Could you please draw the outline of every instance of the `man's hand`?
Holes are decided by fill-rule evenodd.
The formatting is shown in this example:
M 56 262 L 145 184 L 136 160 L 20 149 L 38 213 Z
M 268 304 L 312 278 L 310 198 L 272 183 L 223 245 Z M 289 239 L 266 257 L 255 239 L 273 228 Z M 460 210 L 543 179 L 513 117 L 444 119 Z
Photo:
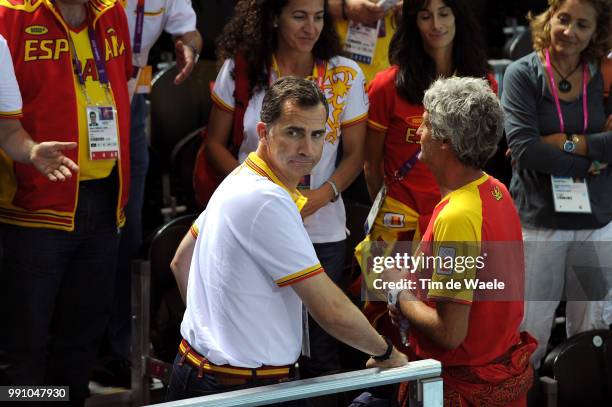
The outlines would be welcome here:
M 408 359 L 406 355 L 400 352 L 394 347 L 389 359 L 382 362 L 378 362 L 371 357 L 366 363 L 366 368 L 390 368 L 403 366 L 408 363 Z
M 330 202 L 333 196 L 333 191 L 328 183 L 324 183 L 321 187 L 314 190 L 299 191 L 309 199 L 306 204 L 301 211 L 302 220 L 313 214 L 328 203 Z M 330 196 L 330 190 L 332 191 Z
M 178 85 L 184 81 L 191 73 L 195 65 L 196 61 L 196 54 L 194 48 L 188 45 L 184 44 L 182 40 L 177 40 L 175 44 L 175 49 L 177 66 L 179 70 L 179 74 L 176 76 L 174 81 L 175 85 Z
M 385 11 L 377 5 L 377 1 L 373 2 L 369 0 L 346 0 L 345 11 L 347 18 L 352 21 L 364 24 L 372 24 L 384 17 Z
M 78 172 L 79 168 L 72 160 L 62 154 L 62 150 L 69 150 L 77 148 L 77 142 L 43 142 L 38 144 L 34 144 L 30 151 L 30 161 L 38 171 L 47 177 L 51 181 L 64 181 L 68 178 L 72 178 L 72 172 Z

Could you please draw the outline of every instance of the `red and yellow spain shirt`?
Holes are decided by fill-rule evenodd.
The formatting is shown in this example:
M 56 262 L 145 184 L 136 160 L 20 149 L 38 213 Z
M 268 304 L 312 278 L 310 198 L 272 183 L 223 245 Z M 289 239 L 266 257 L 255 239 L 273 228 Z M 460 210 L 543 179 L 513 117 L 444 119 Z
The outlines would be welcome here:
M 430 170 L 418 159 L 414 166 L 400 182 L 390 182 L 395 174 L 404 164 L 411 157 L 418 153 L 420 149 L 420 139 L 416 133 L 421 123 L 424 109 L 422 105 L 410 104 L 398 94 L 395 85 L 397 66 L 392 66 L 376 75 L 369 87 L 368 94 L 370 101 L 370 106 L 368 116 L 368 125 L 369 129 L 379 132 L 381 137 L 385 137 L 384 150 L 384 174 L 388 186 L 387 199 L 396 201 L 398 209 L 407 216 L 411 214 L 414 222 L 419 215 L 430 215 L 440 199 L 440 194 L 438 185 Z
M 511 347 L 519 343 L 519 327 L 523 314 L 523 302 L 516 298 L 516 287 L 511 285 L 523 280 L 524 265 L 521 227 L 518 215 L 508 191 L 502 182 L 484 173 L 480 178 L 448 194 L 436 207 L 420 245 L 421 253 L 436 259 L 453 258 L 454 263 L 433 263 L 431 273 L 431 281 L 443 284 L 425 289 L 429 307 L 435 307 L 437 301 L 450 301 L 471 305 L 467 337 L 457 349 L 449 351 L 439 347 L 423 336 L 415 329 L 410 330 L 411 342 L 417 355 L 423 358 L 434 358 L 449 366 L 458 365 L 485 365 L 503 354 Z M 471 289 L 465 281 L 490 280 L 491 275 L 504 280 L 508 291 L 500 290 L 487 297 L 481 288 Z M 448 281 L 458 282 L 461 288 L 449 289 Z M 469 257 L 475 261 L 466 262 Z
M 27 227 L 51 228 L 71 231 L 74 227 L 74 216 L 78 198 L 78 184 L 80 180 L 104 177 L 115 164 L 114 160 L 90 166 L 83 158 L 88 147 L 83 145 L 85 114 L 82 93 L 74 71 L 69 38 L 74 39 L 87 87 L 96 100 L 99 83 L 92 68 L 91 49 L 87 50 L 87 29 L 70 29 L 52 0 L 0 0 L 0 32 L 8 41 L 23 102 L 22 125 L 36 142 L 53 141 L 79 142 L 79 150 L 70 150 L 64 153 L 81 167 L 81 172 L 63 183 L 52 183 L 32 166 L 12 162 L 7 156 L 0 156 L 0 221 Z M 110 85 L 112 103 L 117 110 L 120 155 L 117 161 L 119 180 L 117 225 L 124 223 L 123 207 L 127 201 L 129 186 L 129 162 L 130 108 L 126 82 L 131 74 L 131 59 L 130 40 L 125 12 L 116 0 L 89 0 L 86 4 L 89 24 L 92 28 L 101 51 Z

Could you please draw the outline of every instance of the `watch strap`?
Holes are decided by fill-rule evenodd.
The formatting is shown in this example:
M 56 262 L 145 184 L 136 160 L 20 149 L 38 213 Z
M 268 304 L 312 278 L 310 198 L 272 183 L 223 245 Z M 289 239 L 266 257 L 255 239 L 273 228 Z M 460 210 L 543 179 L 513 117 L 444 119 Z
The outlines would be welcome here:
M 381 336 L 385 341 L 387 344 L 387 348 L 384 354 L 383 354 L 379 356 L 371 355 L 371 356 L 374 360 L 378 362 L 382 362 L 389 359 L 392 353 L 393 349 L 393 345 L 391 341 L 388 337 L 384 336 Z

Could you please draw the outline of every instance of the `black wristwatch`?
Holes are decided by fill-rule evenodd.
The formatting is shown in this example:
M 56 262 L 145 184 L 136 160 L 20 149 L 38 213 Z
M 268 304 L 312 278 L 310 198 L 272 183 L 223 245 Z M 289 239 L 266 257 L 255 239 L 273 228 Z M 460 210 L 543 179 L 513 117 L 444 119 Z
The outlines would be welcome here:
M 370 355 L 374 360 L 378 362 L 382 362 L 390 358 L 391 355 L 393 350 L 393 345 L 389 338 L 385 337 L 387 336 L 382 336 L 382 337 L 385 341 L 387 344 L 387 348 L 384 354 L 380 355 L 381 356 Z

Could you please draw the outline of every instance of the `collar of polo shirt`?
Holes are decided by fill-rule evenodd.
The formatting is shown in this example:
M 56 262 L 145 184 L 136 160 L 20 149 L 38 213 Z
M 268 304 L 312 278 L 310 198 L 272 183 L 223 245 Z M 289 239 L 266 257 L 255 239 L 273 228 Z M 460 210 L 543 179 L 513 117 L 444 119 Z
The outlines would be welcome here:
M 288 192 L 300 212 L 304 206 L 308 199 L 296 189 L 291 190 L 283 184 L 269 167 L 264 160 L 259 157 L 255 152 L 251 152 L 245 161 L 245 164 L 254 171 L 259 174 L 266 177 L 276 184 L 280 186 Z

